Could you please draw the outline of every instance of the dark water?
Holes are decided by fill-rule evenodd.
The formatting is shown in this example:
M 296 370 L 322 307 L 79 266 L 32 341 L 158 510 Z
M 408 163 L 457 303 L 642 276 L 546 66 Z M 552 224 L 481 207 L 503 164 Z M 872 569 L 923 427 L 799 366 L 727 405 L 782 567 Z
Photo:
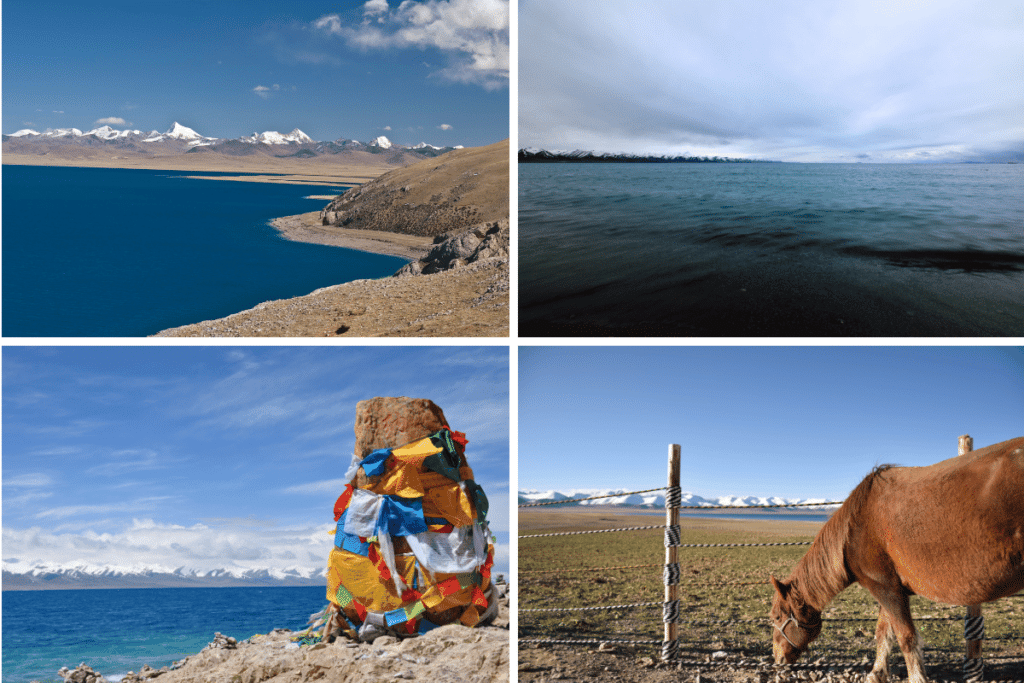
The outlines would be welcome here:
M 327 201 L 303 199 L 310 194 L 338 194 L 343 188 L 189 179 L 184 172 L 106 169 L 16 166 L 4 165 L 2 186 L 3 336 L 144 336 L 172 327 L 230 315 L 265 301 L 307 294 L 321 287 L 353 280 L 389 276 L 407 261 L 399 258 L 285 240 L 268 223 L 273 218 L 321 209 Z
M 27 683 L 31 681 L 59 681 L 56 672 L 63 666 L 73 669 L 82 661 L 109 678 L 117 678 L 146 664 L 158 669 L 197 652 L 207 645 L 217 631 L 240 640 L 277 628 L 304 629 L 309 616 L 327 605 L 324 586 L 279 588 L 193 588 L 101 590 L 6 591 L 2 594 L 2 683 Z
M 1019 336 L 1024 334 L 1024 165 L 656 164 L 519 164 L 519 331 L 521 336 Z

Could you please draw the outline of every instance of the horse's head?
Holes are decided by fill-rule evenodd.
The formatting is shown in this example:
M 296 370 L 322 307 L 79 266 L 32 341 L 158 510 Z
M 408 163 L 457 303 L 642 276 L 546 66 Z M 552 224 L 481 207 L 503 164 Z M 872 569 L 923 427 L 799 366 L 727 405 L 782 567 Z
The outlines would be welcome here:
M 810 643 L 821 634 L 821 612 L 806 604 L 795 584 L 782 582 L 771 575 L 771 581 L 775 589 L 775 594 L 770 614 L 770 618 L 774 628 L 773 637 L 773 652 L 776 663 L 793 663 L 807 650 Z

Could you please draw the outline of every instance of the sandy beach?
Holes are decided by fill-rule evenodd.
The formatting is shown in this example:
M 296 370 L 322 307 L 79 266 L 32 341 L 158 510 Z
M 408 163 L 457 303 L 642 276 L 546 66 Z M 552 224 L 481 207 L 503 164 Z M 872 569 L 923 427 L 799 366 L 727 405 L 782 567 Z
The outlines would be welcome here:
M 432 243 L 432 238 L 400 233 L 343 228 L 323 225 L 318 211 L 274 219 L 271 223 L 285 238 L 289 240 L 341 247 L 416 260 L 425 256 Z
M 195 176 L 213 180 L 319 185 L 356 185 L 365 183 L 397 167 L 391 165 L 376 163 L 333 163 L 329 161 L 280 159 L 262 155 L 254 158 L 204 154 L 200 155 L 186 154 L 170 156 L 138 157 L 103 157 L 44 155 L 17 153 L 4 153 L 3 164 L 18 165 L 162 170 L 192 172 Z M 254 174 L 233 176 L 205 176 L 209 172 L 223 173 Z

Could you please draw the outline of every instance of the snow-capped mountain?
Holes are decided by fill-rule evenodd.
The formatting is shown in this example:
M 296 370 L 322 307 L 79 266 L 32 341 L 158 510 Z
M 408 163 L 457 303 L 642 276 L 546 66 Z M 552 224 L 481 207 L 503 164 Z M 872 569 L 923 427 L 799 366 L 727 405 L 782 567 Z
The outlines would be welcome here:
M 313 157 L 363 151 L 386 156 L 392 163 L 408 163 L 426 157 L 433 157 L 463 146 L 439 147 L 422 142 L 412 147 L 397 144 L 382 135 L 367 143 L 341 138 L 334 141 L 317 142 L 297 127 L 285 135 L 276 131 L 255 132 L 251 135 L 228 139 L 207 136 L 175 121 L 167 132 L 131 130 L 119 130 L 106 125 L 84 132 L 76 128 L 49 129 L 42 132 L 26 128 L 4 136 L 4 152 L 44 154 L 63 147 L 89 147 L 93 153 L 101 154 L 105 145 L 110 145 L 118 156 L 136 154 L 152 154 L 163 155 L 194 151 L 198 152 L 215 151 L 230 155 L 252 154 L 254 147 L 266 154 L 277 156 Z
M 255 133 L 251 136 L 239 138 L 242 142 L 270 144 L 297 144 L 312 143 L 316 142 L 297 127 L 289 133 L 284 135 L 276 131 L 269 131 L 261 133 Z
M 96 565 L 80 562 L 62 564 L 47 562 L 31 563 L 4 560 L 2 576 L 4 589 L 62 587 L 143 587 L 225 585 L 252 586 L 297 585 L 322 585 L 326 569 L 318 567 L 239 567 L 204 569 L 189 567 L 170 567 L 143 564 L 123 565 Z
M 665 504 L 665 494 L 661 491 L 642 494 L 629 494 L 620 489 L 600 490 L 589 489 L 585 490 L 570 490 L 566 492 L 526 490 L 518 491 L 518 504 L 560 501 L 601 496 L 613 496 L 594 500 L 584 500 L 557 507 L 576 506 L 611 505 L 627 507 L 640 507 L 663 508 Z M 725 505 L 748 507 L 764 505 L 791 505 L 807 503 L 824 503 L 827 499 L 788 499 L 779 497 L 735 496 L 724 496 L 708 499 L 690 492 L 683 492 L 681 505 L 711 508 Z M 814 507 L 814 510 L 834 510 L 838 505 Z M 613 495 L 622 492 L 621 496 Z

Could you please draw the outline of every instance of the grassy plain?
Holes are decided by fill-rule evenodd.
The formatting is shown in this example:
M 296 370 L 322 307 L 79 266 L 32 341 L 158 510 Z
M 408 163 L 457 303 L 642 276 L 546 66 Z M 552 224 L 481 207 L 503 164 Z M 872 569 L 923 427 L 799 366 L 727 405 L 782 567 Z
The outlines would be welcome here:
M 534 638 L 656 641 L 634 648 L 637 656 L 659 657 L 663 632 L 662 618 L 664 545 L 664 529 L 520 539 L 519 544 L 519 638 Z M 771 656 L 771 629 L 767 619 L 772 593 L 768 573 L 785 578 L 809 545 L 732 548 L 681 548 L 679 554 L 682 573 L 681 598 L 680 657 L 703 660 L 715 651 L 765 661 Z M 838 596 L 824 611 L 824 632 L 801 662 L 868 663 L 874 660 L 874 633 L 878 612 L 877 603 L 856 583 Z M 809 542 L 822 524 L 788 520 L 783 512 L 765 521 L 681 518 L 682 544 Z M 526 509 L 519 512 L 519 535 L 664 524 L 664 511 L 626 515 L 612 508 Z M 963 652 L 963 608 L 941 605 L 914 597 L 911 608 L 925 644 L 926 663 L 932 664 L 955 659 L 957 671 Z M 1024 602 L 1019 596 L 984 606 L 988 638 L 1010 638 L 985 641 L 985 656 L 1024 655 L 1019 633 Z M 523 612 L 530 608 L 583 607 L 639 603 L 654 602 L 655 606 L 580 612 Z M 897 650 L 892 660 L 898 672 L 903 662 Z

